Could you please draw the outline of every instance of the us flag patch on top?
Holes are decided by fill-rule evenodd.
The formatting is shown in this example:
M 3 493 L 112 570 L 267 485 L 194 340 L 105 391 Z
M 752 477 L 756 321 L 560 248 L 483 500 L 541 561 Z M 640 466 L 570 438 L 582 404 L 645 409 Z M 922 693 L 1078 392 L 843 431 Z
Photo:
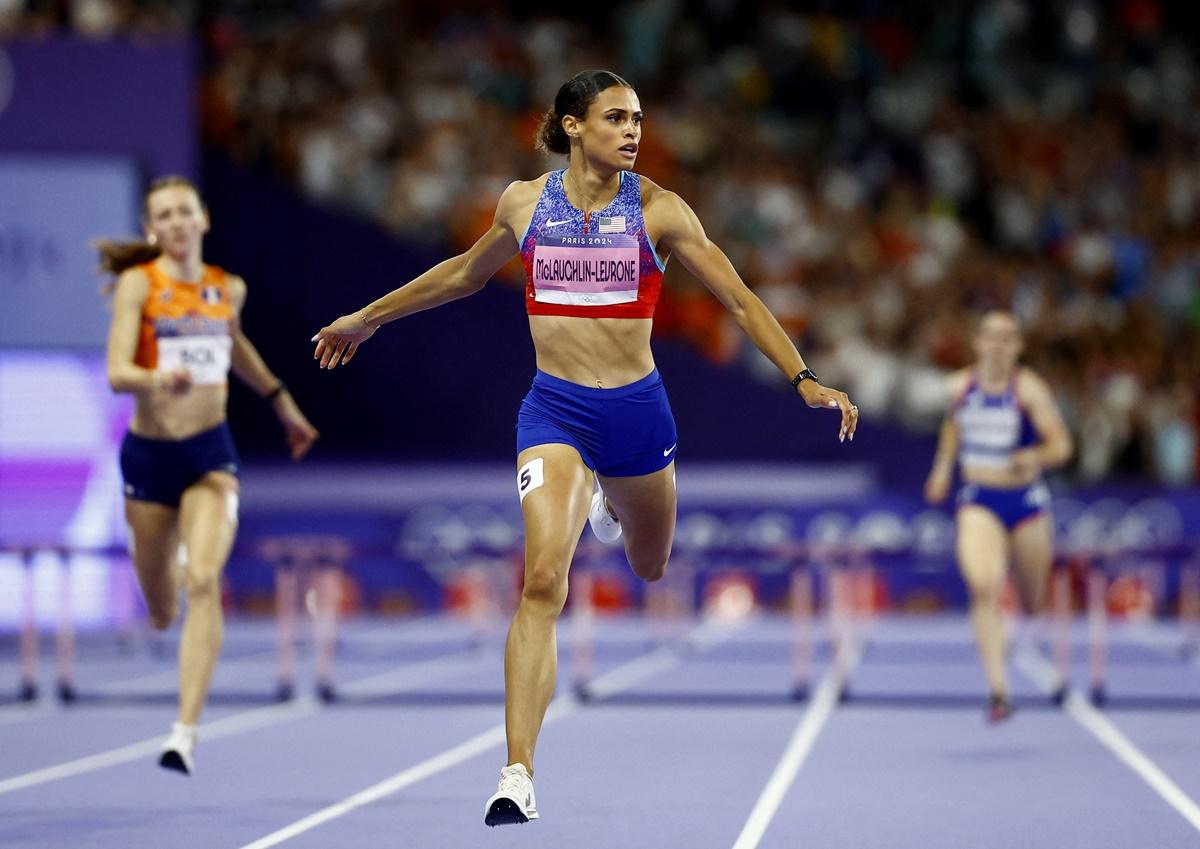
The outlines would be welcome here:
M 625 233 L 626 229 L 626 216 L 613 216 L 611 217 L 597 217 L 598 227 L 597 233 L 601 234 L 608 234 Z

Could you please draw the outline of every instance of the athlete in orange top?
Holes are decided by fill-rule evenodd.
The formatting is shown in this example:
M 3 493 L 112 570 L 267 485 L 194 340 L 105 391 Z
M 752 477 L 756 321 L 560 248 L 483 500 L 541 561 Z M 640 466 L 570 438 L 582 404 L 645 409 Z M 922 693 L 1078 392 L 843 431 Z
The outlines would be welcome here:
M 472 294 L 516 254 L 522 254 L 527 274 L 526 304 L 538 371 L 518 418 L 517 482 L 526 531 L 524 588 L 508 636 L 505 659 L 508 766 L 502 770 L 499 790 L 484 805 L 487 825 L 524 822 L 538 817 L 531 779 L 535 745 L 556 679 L 555 625 L 567 597 L 567 573 L 585 520 L 602 540 L 622 537 L 632 571 L 648 582 L 662 578 L 672 546 L 676 512 L 674 423 L 650 348 L 653 309 L 662 268 L 672 256 L 715 294 L 758 348 L 776 365 L 808 406 L 840 411 L 839 438 L 853 438 L 859 415 L 845 393 L 820 385 L 778 322 L 742 280 L 724 253 L 709 239 L 693 210 L 677 195 L 632 172 L 642 132 L 642 109 L 634 88 L 610 71 L 583 71 L 562 86 L 538 133 L 539 148 L 570 157 L 567 169 L 509 185 L 500 198 L 491 229 L 464 254 L 448 259 L 406 285 L 319 330 L 315 354 L 324 368 L 348 362 L 379 325 Z
M 145 242 L 99 244 L 103 268 L 118 276 L 114 288 L 113 313 L 107 348 L 107 373 L 112 390 L 135 394 L 134 415 L 120 452 L 134 564 L 154 628 L 167 629 L 177 614 L 178 580 L 182 577 L 189 598 L 179 650 L 180 676 L 179 716 L 159 758 L 162 766 L 190 774 L 198 720 L 223 640 L 219 579 L 235 538 L 238 502 L 238 460 L 226 421 L 229 368 L 255 391 L 272 402 L 295 460 L 305 455 L 319 435 L 239 327 L 239 316 L 246 297 L 245 281 L 202 262 L 202 241 L 210 223 L 195 187 L 184 178 L 170 177 L 154 182 L 144 199 Z

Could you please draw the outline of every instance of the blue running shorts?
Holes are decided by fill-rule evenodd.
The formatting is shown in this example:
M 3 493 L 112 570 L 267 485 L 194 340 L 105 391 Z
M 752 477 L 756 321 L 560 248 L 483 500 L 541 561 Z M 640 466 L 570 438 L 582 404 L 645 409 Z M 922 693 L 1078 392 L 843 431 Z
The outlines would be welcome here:
M 572 383 L 538 370 L 518 413 L 517 428 L 517 452 L 542 444 L 561 443 L 576 447 L 587 467 L 604 476 L 621 477 L 646 475 L 661 470 L 676 458 L 677 430 L 660 374 L 655 370 L 636 382 L 612 389 L 593 388 Z
M 121 445 L 120 462 L 126 498 L 158 503 L 177 508 L 185 490 L 209 472 L 221 471 L 237 475 L 240 463 L 227 423 L 222 424 L 183 440 L 150 439 L 128 432 Z
M 974 504 L 989 510 L 998 518 L 1009 532 L 1022 522 L 1042 514 L 1048 509 L 1051 499 L 1049 490 L 1044 482 L 1038 481 L 1026 488 L 1008 489 L 995 489 L 967 483 L 960 488 L 957 498 L 958 507 Z

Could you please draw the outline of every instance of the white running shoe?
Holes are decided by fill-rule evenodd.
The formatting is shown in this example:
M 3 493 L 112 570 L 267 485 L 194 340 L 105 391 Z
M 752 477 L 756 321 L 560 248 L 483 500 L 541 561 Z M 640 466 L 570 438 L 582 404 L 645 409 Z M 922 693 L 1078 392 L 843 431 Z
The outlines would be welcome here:
M 498 790 L 485 804 L 485 824 L 492 827 L 507 824 L 521 824 L 540 818 L 537 810 L 532 780 L 525 766 L 519 763 L 502 768 Z
M 622 537 L 622 530 L 619 521 L 609 508 L 602 489 L 598 487 L 592 498 L 589 514 L 589 523 L 594 534 L 601 543 L 612 544 Z
M 193 752 L 197 739 L 197 730 L 195 726 L 177 722 L 172 724 L 172 732 L 162 747 L 159 762 L 161 767 L 188 775 L 194 773 L 194 763 Z

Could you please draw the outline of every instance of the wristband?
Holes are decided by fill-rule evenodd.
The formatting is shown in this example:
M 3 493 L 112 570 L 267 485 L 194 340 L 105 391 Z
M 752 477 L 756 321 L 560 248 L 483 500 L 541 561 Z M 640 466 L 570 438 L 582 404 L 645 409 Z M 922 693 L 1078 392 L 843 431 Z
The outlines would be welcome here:
M 799 384 L 806 379 L 810 379 L 817 383 L 820 383 L 814 372 L 809 368 L 805 368 L 794 376 L 791 381 L 791 384 L 794 389 L 798 388 Z
M 281 380 L 270 392 L 262 397 L 269 402 L 274 401 L 276 397 L 287 389 L 286 384 Z

